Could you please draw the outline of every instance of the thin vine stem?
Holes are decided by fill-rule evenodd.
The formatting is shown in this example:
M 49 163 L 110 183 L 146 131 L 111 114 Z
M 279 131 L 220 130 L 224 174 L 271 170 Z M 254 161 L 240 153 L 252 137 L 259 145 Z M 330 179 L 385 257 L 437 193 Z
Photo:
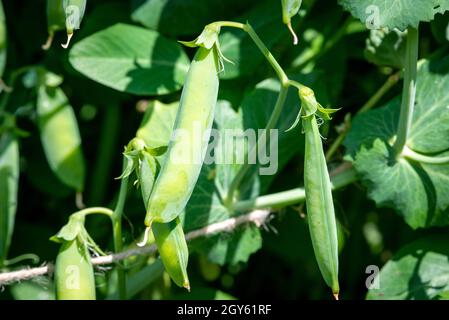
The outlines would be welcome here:
M 123 212 L 126 200 L 127 194 L 129 177 L 121 178 L 121 181 L 118 199 L 115 209 L 113 213 L 112 218 L 114 246 L 114 251 L 117 253 L 123 251 L 122 225 Z M 119 296 L 121 300 L 127 300 L 127 294 L 125 265 L 117 265 L 118 284 L 118 288 Z M 123 170 L 126 166 L 126 161 L 124 158 L 123 163 Z
M 386 81 L 370 99 L 356 112 L 356 115 L 366 112 L 370 110 L 377 105 L 380 100 L 398 83 L 401 77 L 401 73 L 400 71 L 388 77 Z M 326 153 L 326 160 L 330 161 L 335 153 L 343 142 L 349 130 L 350 122 L 349 120 L 348 123 L 343 124 L 344 128 L 343 129 L 338 136 L 331 145 Z
M 244 211 L 268 208 L 273 209 L 277 209 L 304 202 L 306 198 L 305 189 L 303 188 L 297 188 L 289 190 L 262 196 L 252 199 L 239 201 L 234 206 L 235 211 Z M 355 169 L 350 166 L 345 166 L 341 172 L 335 173 L 331 173 L 332 190 L 337 190 L 358 180 Z
M 234 202 L 234 196 L 236 191 L 239 187 L 245 176 L 248 172 L 252 165 L 248 161 L 246 156 L 245 158 L 245 162 L 239 170 L 234 178 L 231 183 L 228 190 L 227 195 L 224 201 L 225 206 L 230 207 Z M 278 121 L 284 106 L 288 91 L 288 84 L 282 84 L 280 92 L 272 114 L 265 128 L 265 133 L 273 129 Z M 250 151 L 254 153 L 257 148 L 257 145 L 254 145 Z M 266 140 L 268 141 L 269 134 Z
M 410 130 L 412 124 L 416 92 L 417 67 L 419 43 L 419 30 L 412 27 L 408 27 L 406 51 L 404 76 L 404 80 L 402 98 L 400 115 L 396 138 L 393 148 L 397 156 L 401 155 L 408 138 Z
M 275 128 L 284 106 L 290 84 L 289 79 L 283 69 L 257 34 L 249 23 L 244 24 L 235 22 L 225 21 L 218 21 L 213 24 L 223 27 L 232 27 L 240 29 L 247 33 L 275 71 L 281 83 L 281 87 L 276 104 L 270 118 L 265 128 L 265 133 Z M 223 200 L 226 207 L 231 207 L 234 202 L 235 191 L 238 189 L 243 179 L 248 172 L 251 166 L 245 156 L 245 162 L 239 170 L 231 183 L 226 196 Z M 254 152 L 255 145 L 249 152 Z M 260 136 L 258 143 L 261 138 Z

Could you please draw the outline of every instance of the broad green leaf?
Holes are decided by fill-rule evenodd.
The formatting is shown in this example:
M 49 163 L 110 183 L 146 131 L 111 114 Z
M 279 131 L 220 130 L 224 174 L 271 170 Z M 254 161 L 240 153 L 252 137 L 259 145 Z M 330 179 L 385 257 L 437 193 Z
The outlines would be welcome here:
M 449 223 L 449 216 L 447 194 L 447 184 L 449 180 L 449 165 L 439 165 L 437 171 L 426 170 L 426 166 L 410 162 L 404 159 L 395 160 L 391 149 L 382 140 L 376 139 L 371 149 L 362 147 L 355 157 L 354 166 L 364 183 L 368 188 L 368 195 L 380 206 L 393 206 L 412 228 L 427 227 L 434 225 L 445 225 Z
M 399 115 L 400 99 L 396 98 L 384 107 L 362 114 L 354 119 L 352 128 L 345 142 L 349 158 L 354 159 L 354 165 L 362 180 L 368 188 L 369 196 L 379 205 L 393 206 L 412 228 L 425 227 L 436 225 L 447 225 L 449 221 L 449 203 L 448 198 L 449 164 L 432 165 L 408 160 L 402 157 L 394 160 L 390 146 L 395 136 Z M 413 150 L 436 157 L 445 156 L 444 151 L 449 149 L 449 142 L 447 138 L 449 134 L 449 94 L 449 56 L 442 60 L 422 62 L 418 72 L 416 104 L 410 135 L 406 145 Z
M 0 2 L 0 77 L 2 76 L 6 65 L 7 43 L 7 31 L 5 17 L 3 6 L 2 2 Z
M 19 179 L 19 147 L 17 139 L 8 133 L 3 133 L 0 138 L 0 266 L 2 266 L 7 256 L 14 228 L 15 218 L 17 206 L 18 187 Z
M 343 6 L 344 9 L 349 11 L 353 16 L 359 19 L 371 29 L 377 29 L 385 27 L 392 29 L 396 28 L 403 30 L 410 26 L 417 29 L 419 22 L 427 22 L 433 20 L 436 13 L 442 13 L 449 9 L 449 2 L 446 0 L 393 0 L 339 0 L 339 4 Z
M 196 35 L 203 29 L 205 25 L 218 20 L 226 20 L 233 19 L 232 13 L 236 12 L 240 12 L 258 1 L 254 0 L 248 0 L 244 1 L 236 0 L 132 0 L 132 7 L 133 9 L 131 17 L 133 21 L 138 22 L 150 29 L 159 31 L 160 33 L 172 36 L 191 35 Z
M 399 69 L 403 68 L 404 64 L 406 45 L 406 32 L 402 32 L 397 29 L 389 31 L 383 29 L 378 30 L 371 30 L 368 38 L 366 41 L 365 56 L 368 61 L 379 66 L 391 66 Z
M 85 173 L 85 165 L 83 153 L 81 147 L 81 140 L 77 120 L 72 107 L 63 91 L 59 87 L 53 88 L 42 85 L 38 88 L 37 109 L 37 120 L 40 132 L 41 141 L 43 146 L 46 157 L 51 169 L 62 182 L 78 191 L 83 191 L 84 187 Z
M 223 29 L 220 36 L 221 49 L 225 57 L 234 63 L 225 63 L 225 71 L 221 74 L 221 78 L 226 79 L 231 79 L 243 76 L 249 76 L 253 74 L 263 62 L 265 58 L 256 46 L 247 33 L 241 30 L 227 29 Z M 235 20 L 244 23 L 249 22 L 266 46 L 270 49 L 277 43 L 287 36 L 287 30 L 283 27 L 281 17 L 281 12 L 278 1 L 264 1 L 240 18 Z
M 383 266 L 374 283 L 378 280 L 379 287 L 370 289 L 367 295 L 367 299 L 372 300 L 428 300 L 437 298 L 449 290 L 449 245 L 448 247 L 449 237 L 446 235 L 432 235 L 420 239 L 404 247 L 400 250 Z
M 76 44 L 70 52 L 70 61 L 75 69 L 91 79 L 104 85 L 120 91 L 140 95 L 163 95 L 179 90 L 182 86 L 189 67 L 189 61 L 180 45 L 161 36 L 157 32 L 129 25 L 119 23 L 86 38 Z
M 157 149 L 163 147 L 167 147 L 172 134 L 177 111 L 179 106 L 179 102 L 175 102 L 170 104 L 165 104 L 156 100 L 150 103 L 146 111 L 141 124 L 137 132 L 136 137 L 144 140 L 147 147 L 153 149 Z

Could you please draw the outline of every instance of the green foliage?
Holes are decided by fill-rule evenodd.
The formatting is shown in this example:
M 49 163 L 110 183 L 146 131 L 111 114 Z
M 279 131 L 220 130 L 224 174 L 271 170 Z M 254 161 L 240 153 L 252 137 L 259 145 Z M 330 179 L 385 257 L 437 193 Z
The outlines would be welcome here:
M 427 1 L 413 0 L 400 0 L 396 1 L 382 0 L 339 0 L 339 3 L 354 16 L 373 28 L 378 29 L 382 27 L 386 27 L 392 29 L 396 28 L 403 30 L 410 26 L 417 29 L 419 22 L 428 22 L 434 19 L 436 13 L 443 13 L 449 9 L 449 3 L 444 0 L 431 0 Z
M 63 259 L 71 264 L 82 263 L 89 298 L 110 299 L 252 299 L 257 298 L 332 299 L 320 270 L 337 260 L 342 299 L 448 299 L 449 171 L 449 111 L 448 0 L 379 0 L 301 1 L 281 0 L 88 0 L 63 1 L 78 5 L 84 16 L 68 51 L 58 44 L 66 42 L 65 30 L 67 11 L 47 12 L 47 1 L 1 1 L 0 24 L 0 273 L 32 267 L 30 260 L 21 260 L 24 253 L 35 253 L 43 263 Z M 166 158 L 182 107 L 183 90 L 192 93 L 192 106 L 185 119 L 205 117 L 201 97 L 211 83 L 203 75 L 189 82 L 186 78 L 198 46 L 213 51 L 218 68 L 210 76 L 219 81 L 218 100 L 213 117 L 213 132 L 207 152 L 217 161 L 203 164 L 192 194 L 178 218 L 153 227 L 143 242 L 145 213 Z M 275 156 L 275 174 L 261 174 L 270 164 L 260 162 L 248 166 L 244 160 L 252 145 L 247 141 L 238 147 L 226 134 L 230 132 L 247 135 L 267 127 L 277 129 L 276 148 L 266 153 Z M 64 270 L 57 261 L 57 276 L 7 284 L 0 294 L 0 299 L 55 299 L 54 291 L 63 288 Z M 403 78 L 412 79 L 407 61 L 406 32 L 418 27 L 420 40 L 416 98 L 413 113 L 400 107 L 411 95 L 401 96 Z M 115 251 L 134 250 L 138 241 L 160 251 L 146 255 L 134 255 L 94 274 L 90 258 Z M 235 228 L 191 239 L 211 224 L 230 223 L 260 207 L 273 212 L 263 224 L 244 223 Z M 412 116 L 405 149 L 395 149 L 401 112 Z M 305 133 L 310 127 L 303 117 L 314 120 L 314 160 L 306 162 Z M 323 210 L 314 210 L 311 187 L 318 184 L 328 191 L 327 202 L 320 201 Z M 368 265 L 380 267 L 378 288 L 367 289 Z M 178 170 L 171 170 L 169 192 L 179 190 Z M 317 101 L 297 97 L 307 87 L 313 89 Z M 331 204 L 336 216 L 330 233 L 322 228 L 331 215 Z M 294 46 L 284 22 L 298 33 L 298 45 Z M 49 32 L 56 44 L 44 51 L 41 47 Z M 335 276 L 325 272 L 326 281 L 335 288 Z M 315 258 L 310 232 L 315 245 L 324 247 Z M 311 167 L 319 164 L 320 172 L 311 175 Z M 315 238 L 333 233 L 325 242 Z M 47 240 L 51 239 L 61 244 L 61 250 Z M 82 205 L 81 194 L 88 209 L 79 211 Z M 191 286 L 191 292 L 178 288 Z

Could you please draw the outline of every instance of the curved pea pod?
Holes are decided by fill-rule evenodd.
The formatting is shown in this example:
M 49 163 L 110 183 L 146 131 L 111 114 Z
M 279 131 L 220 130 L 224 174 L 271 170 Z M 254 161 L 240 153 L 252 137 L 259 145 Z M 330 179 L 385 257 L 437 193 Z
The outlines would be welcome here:
M 157 178 L 149 201 L 146 206 L 147 212 L 145 223 L 149 228 L 153 222 L 166 223 L 175 219 L 185 207 L 191 195 L 200 173 L 206 150 L 213 121 L 218 92 L 219 82 L 218 76 L 219 66 L 217 47 L 213 46 L 209 49 L 203 47 L 199 48 L 191 64 L 182 93 L 180 104 L 175 121 L 174 134 L 168 145 L 166 159 L 162 165 L 161 170 Z
M 69 46 L 71 38 L 72 38 L 74 31 L 79 29 L 83 18 L 85 13 L 86 8 L 87 0 L 63 0 L 63 9 L 65 13 L 66 17 L 65 22 L 67 34 L 67 43 L 62 45 L 65 49 Z
M 7 256 L 13 232 L 17 205 L 17 201 L 19 178 L 19 148 L 17 139 L 11 134 L 7 133 L 3 133 L 0 137 L 0 266 L 2 266 Z
M 74 112 L 67 99 L 62 89 L 42 85 L 38 88 L 37 111 L 37 120 L 40 131 L 40 135 L 45 155 L 51 169 L 62 182 L 80 192 L 84 190 L 85 168 L 84 158 L 81 147 L 81 140 L 77 122 Z
M 311 92 L 307 91 L 308 96 L 302 99 L 302 107 L 305 115 L 302 118 L 303 129 L 305 134 L 305 148 L 304 181 L 306 200 L 308 224 L 315 255 L 321 273 L 326 283 L 332 290 L 334 296 L 338 299 L 339 290 L 338 273 L 338 241 L 337 226 L 331 189 L 331 184 L 327 166 L 323 150 L 322 142 L 315 114 L 315 112 L 324 112 L 328 109 L 323 109 L 316 102 L 311 105 L 309 101 L 315 101 L 314 97 Z M 333 112 L 333 108 L 328 111 Z
M 283 23 L 286 24 L 293 37 L 293 41 L 295 45 L 298 43 L 298 39 L 296 34 L 293 29 L 291 23 L 291 18 L 298 14 L 300 8 L 302 3 L 302 0 L 281 0 L 282 6 L 282 13 Z
M 183 230 L 182 225 L 179 218 L 176 219 L 168 223 L 153 223 L 152 228 L 153 233 L 158 249 L 159 253 L 166 271 L 174 282 L 179 286 L 190 290 L 190 285 L 187 272 L 188 258 L 188 249 Z
M 87 245 L 81 241 L 80 241 L 78 237 L 70 241 L 64 241 L 58 254 L 55 265 L 55 276 L 56 298 L 59 300 L 95 300 L 96 297 L 94 272 L 90 256 L 88 252 Z

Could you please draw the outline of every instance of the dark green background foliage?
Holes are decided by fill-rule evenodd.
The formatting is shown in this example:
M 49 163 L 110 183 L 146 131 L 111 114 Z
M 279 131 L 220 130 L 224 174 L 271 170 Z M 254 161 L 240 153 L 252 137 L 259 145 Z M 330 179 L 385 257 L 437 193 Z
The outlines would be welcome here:
M 40 48 L 47 36 L 44 0 L 8 1 L 4 2 L 9 39 L 5 80 L 15 69 L 29 65 L 41 65 L 64 78 L 62 88 L 74 109 L 79 125 L 86 164 L 84 199 L 87 206 L 113 206 L 117 199 L 122 163 L 122 148 L 134 137 L 143 117 L 141 107 L 156 99 L 167 104 L 178 101 L 186 69 L 195 51 L 178 46 L 176 40 L 193 40 L 207 23 L 219 20 L 249 21 L 291 78 L 297 79 L 313 88 L 323 106 L 340 109 L 331 122 L 321 127 L 325 151 L 338 136 L 338 127 L 348 114 L 354 114 L 403 63 L 397 52 L 390 53 L 392 43 L 379 43 L 381 35 L 377 34 L 365 50 L 370 31 L 334 1 L 303 1 L 307 16 L 293 18 L 292 23 L 299 36 L 299 44 L 293 47 L 290 35 L 282 22 L 280 0 L 230 0 L 89 0 L 81 30 L 76 32 L 70 50 L 63 50 L 59 44 L 65 41 L 65 32 L 58 33 L 52 48 L 47 53 Z M 386 196 L 380 193 L 395 184 L 369 172 L 372 166 L 383 166 L 384 143 L 369 137 L 390 138 L 396 128 L 371 125 L 380 117 L 397 119 L 398 98 L 402 88 L 399 81 L 376 106 L 389 105 L 391 109 L 379 109 L 358 117 L 345 143 L 329 161 L 329 170 L 336 169 L 347 153 L 360 173 L 362 180 L 334 193 L 336 213 L 341 226 L 340 283 L 342 299 L 364 299 L 367 293 L 365 269 L 368 265 L 387 266 L 382 272 L 388 298 L 442 298 L 448 291 L 448 236 L 434 236 L 448 232 L 448 181 L 433 182 L 440 200 L 431 199 L 436 216 L 433 221 L 426 202 L 422 211 L 414 194 L 403 193 Z M 192 293 L 188 294 L 169 282 L 159 262 L 144 268 L 145 260 L 134 259 L 130 286 L 135 299 L 179 298 L 194 299 L 231 298 L 331 299 L 330 292 L 322 280 L 313 252 L 302 206 L 292 206 L 276 212 L 266 228 L 244 227 L 230 233 L 192 242 L 189 265 Z M 17 114 L 17 126 L 29 134 L 20 139 L 20 187 L 16 220 L 8 258 L 32 252 L 43 261 L 54 261 L 58 246 L 47 240 L 66 223 L 70 214 L 76 211 L 74 191 L 59 181 L 46 162 L 35 118 L 35 92 L 18 81 L 6 109 Z M 215 126 L 220 129 L 232 124 L 239 128 L 263 127 L 274 105 L 279 85 L 272 70 L 247 35 L 238 30 L 225 29 L 220 36 L 224 55 L 236 64 L 226 64 L 220 85 L 219 103 Z M 447 52 L 449 41 L 443 36 L 449 17 L 448 12 L 430 23 L 422 23 L 420 30 L 420 58 L 435 59 L 423 72 L 422 82 L 440 81 L 441 89 L 418 88 L 418 112 L 433 102 L 424 93 L 431 89 L 443 101 L 449 90 Z M 264 177 L 249 188 L 254 195 L 265 194 L 301 187 L 303 183 L 303 137 L 298 129 L 280 136 L 280 172 L 274 177 Z M 187 231 L 227 218 L 228 214 L 216 199 L 206 177 L 199 181 L 205 194 L 195 193 L 186 211 L 185 227 Z M 143 230 L 144 209 L 139 190 L 131 188 L 125 210 L 124 231 L 125 243 L 131 243 L 138 238 Z M 0 294 L 0 299 L 44 299 L 52 297 L 52 281 L 46 278 L 9 286 Z M 122 54 L 129 59 L 118 63 L 110 76 L 100 70 L 111 69 L 104 57 L 112 47 L 96 47 L 96 42 L 105 30 L 110 30 L 104 36 L 112 42 L 128 42 L 129 48 Z M 87 230 L 105 251 L 113 250 L 110 223 L 103 217 L 88 218 Z M 98 298 L 114 297 L 116 286 L 115 271 L 97 271 Z M 279 126 L 285 130 L 292 124 L 298 112 L 299 103 L 292 91 L 287 101 Z M 447 151 L 449 147 L 445 141 L 433 149 L 423 140 L 430 128 L 414 135 L 413 143 L 421 152 L 437 153 Z M 449 118 L 441 111 L 432 115 L 433 128 L 441 128 L 446 140 Z M 411 270 L 397 287 L 392 271 L 395 267 Z M 431 269 L 436 264 L 446 268 L 438 283 L 432 282 Z M 196 211 L 195 204 L 202 204 L 205 195 L 210 205 L 208 214 Z M 216 167 L 218 179 L 232 169 Z M 166 59 L 172 64 L 157 66 L 157 59 Z M 413 210 L 402 204 L 400 199 L 408 199 Z M 135 48 L 140 48 L 143 56 L 133 57 Z M 384 38 L 391 42 L 400 36 L 395 34 Z M 355 1 L 340 1 L 348 8 Z M 125 76 L 129 79 L 125 83 L 115 79 Z M 432 168 L 423 166 L 424 172 L 434 172 Z M 203 177 L 213 168 L 204 168 Z M 369 298 L 378 298 L 374 292 Z

